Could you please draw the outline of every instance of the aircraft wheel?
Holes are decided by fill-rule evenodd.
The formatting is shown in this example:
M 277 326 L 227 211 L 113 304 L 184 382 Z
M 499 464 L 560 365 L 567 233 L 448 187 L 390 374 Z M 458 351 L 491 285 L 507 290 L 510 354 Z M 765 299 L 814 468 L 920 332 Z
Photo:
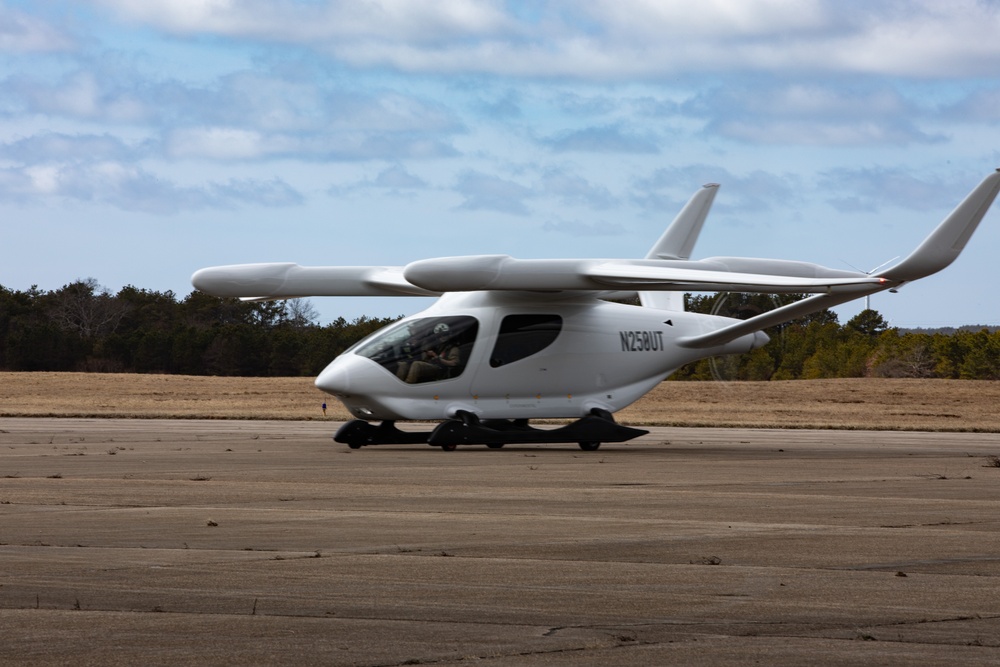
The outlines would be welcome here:
M 447 444 L 445 444 L 441 445 L 442 450 L 445 451 L 455 451 L 457 448 L 457 444 L 451 443 Z
M 362 443 L 353 442 L 349 443 L 348 442 L 348 447 L 355 450 L 360 449 L 363 445 Z
M 580 448 L 585 451 L 595 451 L 600 448 L 601 442 L 584 441 L 586 442 L 578 442 Z
M 500 449 L 505 446 L 503 445 L 506 443 L 489 443 L 488 442 L 487 447 L 491 449 Z

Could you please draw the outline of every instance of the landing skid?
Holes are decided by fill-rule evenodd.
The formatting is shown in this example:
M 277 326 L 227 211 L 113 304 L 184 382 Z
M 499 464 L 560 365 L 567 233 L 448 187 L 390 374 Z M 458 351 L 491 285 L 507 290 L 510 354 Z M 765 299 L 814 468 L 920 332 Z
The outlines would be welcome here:
M 545 444 L 575 442 L 585 451 L 596 451 L 602 442 L 623 442 L 647 434 L 646 430 L 631 428 L 617 424 L 609 412 L 595 408 L 590 414 L 562 427 L 554 429 L 540 429 L 530 426 L 527 419 L 480 420 L 470 413 L 460 413 L 460 418 L 444 421 L 432 431 L 410 432 L 399 430 L 392 421 L 384 421 L 377 425 L 361 420 L 354 420 L 343 425 L 334 436 L 334 440 L 355 449 L 368 445 L 389 444 L 414 444 L 425 443 L 451 452 L 459 445 L 483 444 L 491 448 L 500 448 L 507 444 L 519 444 L 534 443 Z
M 335 434 L 333 439 L 337 442 L 346 444 L 352 449 L 358 449 L 365 445 L 388 444 L 417 444 L 426 443 L 432 432 L 411 432 L 403 431 L 396 427 L 393 421 L 384 421 L 376 426 L 364 420 L 353 420 L 342 425 Z

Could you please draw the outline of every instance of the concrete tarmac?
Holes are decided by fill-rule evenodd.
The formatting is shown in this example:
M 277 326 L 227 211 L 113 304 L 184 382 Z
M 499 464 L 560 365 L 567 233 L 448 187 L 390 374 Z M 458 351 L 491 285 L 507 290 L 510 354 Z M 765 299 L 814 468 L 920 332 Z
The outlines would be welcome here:
M 656 428 L 639 440 L 586 453 L 573 446 L 466 447 L 450 453 L 425 446 L 382 446 L 353 451 L 331 441 L 334 423 L 312 422 L 4 419 L 0 421 L 0 664 L 63 664 L 570 665 L 1000 664 L 1000 466 L 997 434 Z

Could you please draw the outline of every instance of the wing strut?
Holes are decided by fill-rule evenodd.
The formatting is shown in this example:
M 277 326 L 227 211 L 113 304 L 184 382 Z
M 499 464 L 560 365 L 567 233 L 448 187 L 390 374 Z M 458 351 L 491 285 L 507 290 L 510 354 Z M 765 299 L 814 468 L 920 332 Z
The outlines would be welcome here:
M 748 334 L 850 301 L 889 288 L 881 286 L 857 292 L 814 295 L 728 326 L 703 334 L 681 338 L 676 341 L 679 346 L 690 348 L 703 348 L 719 346 Z

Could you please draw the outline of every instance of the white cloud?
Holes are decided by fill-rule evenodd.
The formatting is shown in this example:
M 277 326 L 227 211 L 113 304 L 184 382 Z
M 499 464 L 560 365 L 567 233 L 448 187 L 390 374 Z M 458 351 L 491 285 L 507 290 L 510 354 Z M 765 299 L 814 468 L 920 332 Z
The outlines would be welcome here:
M 473 0 L 348 0 L 328 2 L 298 2 L 286 0 L 99 0 L 104 4 L 131 20 L 150 24 L 171 32 L 244 36 L 283 41 L 312 41 L 359 36 L 432 42 L 449 38 L 461 38 L 509 29 L 514 24 L 503 12 L 498 3 Z
M 625 153 L 638 154 L 655 154 L 659 152 L 658 140 L 650 134 L 624 130 L 616 124 L 596 127 L 589 127 L 563 133 L 556 136 L 543 139 L 542 143 L 557 152 Z
M 881 167 L 877 168 L 857 169 L 838 168 L 830 170 L 821 175 L 820 189 L 828 195 L 827 201 L 838 210 L 845 212 L 877 211 L 889 205 L 911 210 L 923 211 L 946 207 L 955 204 L 955 195 L 967 189 L 969 178 L 944 177 L 940 174 L 919 175 L 905 169 Z
M 82 164 L 38 165 L 0 170 L 0 199 L 18 202 L 24 205 L 42 200 L 58 199 L 89 203 L 98 207 L 106 206 L 127 211 L 138 211 L 160 215 L 170 215 L 185 211 L 211 209 L 230 209 L 251 206 L 280 207 L 297 205 L 305 201 L 300 193 L 280 179 L 231 179 L 227 181 L 210 181 L 200 186 L 181 186 L 135 165 L 105 160 Z
M 666 167 L 655 170 L 648 176 L 635 179 L 632 185 L 634 202 L 649 212 L 659 213 L 664 211 L 679 210 L 692 193 L 706 183 L 720 183 L 723 189 L 713 206 L 714 211 L 722 213 L 736 211 L 745 214 L 770 211 L 775 203 L 793 201 L 801 196 L 801 182 L 797 176 L 789 174 L 778 174 L 758 169 L 742 174 L 733 172 L 724 167 L 708 164 L 689 164 L 681 167 Z
M 616 199 L 606 187 L 594 184 L 582 177 L 564 170 L 552 169 L 542 175 L 541 184 L 541 189 L 545 194 L 558 198 L 563 204 L 584 206 L 591 209 L 608 209 L 616 203 Z M 606 224 L 602 228 L 607 229 Z
M 635 253 L 633 231 L 657 228 L 705 181 L 724 184 L 714 208 L 733 246 L 757 255 L 762 229 L 780 237 L 783 256 L 800 256 L 794 245 L 802 235 L 788 220 L 829 215 L 831 206 L 856 212 L 840 222 L 867 226 L 874 246 L 881 229 L 915 217 L 911 209 L 935 207 L 969 186 L 947 172 L 975 177 L 998 166 L 1000 44 L 996 0 L 864 2 L 860 0 L 711 0 L 695 5 L 677 0 L 412 1 L 242 0 L 193 2 L 88 0 L 0 1 L 0 218 L 56 221 L 88 232 L 127 229 L 82 261 L 110 267 L 127 255 L 122 244 L 150 247 L 163 242 L 161 226 L 134 224 L 145 216 L 195 212 L 169 221 L 204 234 L 204 262 L 268 260 L 276 251 L 302 262 L 383 261 L 402 250 L 370 242 L 371 235 L 426 228 L 456 244 L 448 252 L 523 252 L 525 239 L 507 233 L 512 220 L 532 227 L 568 257 L 593 252 L 578 236 L 628 230 L 601 238 L 602 253 Z M 30 256 L 45 246 L 35 225 L 23 225 L 19 242 L 6 238 L 8 257 Z M 329 220 L 367 220 L 371 226 L 342 225 L 335 250 L 301 244 L 301 237 L 328 232 Z M 992 262 L 987 243 L 972 244 L 963 260 L 980 275 Z M 295 236 L 269 221 L 289 219 L 274 207 L 300 206 Z M 243 235 L 233 246 L 232 224 L 260 224 L 261 234 Z M 427 248 L 416 238 L 404 253 L 420 257 Z M 34 260 L 17 279 L 28 285 L 39 262 Z M 321 196 L 329 183 L 347 184 L 332 196 Z M 146 265 L 128 280 L 146 285 Z M 177 272 L 183 291 L 189 270 Z
M 60 171 L 58 167 L 52 166 L 36 166 L 25 169 L 23 173 L 27 178 L 26 187 L 18 194 L 27 194 L 31 193 L 44 195 L 57 193 L 59 189 Z
M 13 98 L 18 99 L 25 108 L 31 112 L 71 117 L 83 119 L 130 123 L 142 121 L 149 117 L 150 112 L 146 104 L 140 100 L 135 91 L 122 89 L 117 81 L 107 72 L 80 69 L 65 76 L 55 82 L 50 82 L 26 75 L 21 75 L 4 82 L 3 86 Z
M 223 127 L 199 127 L 197 128 L 182 128 L 171 132 L 166 141 L 167 154 L 175 158 L 206 158 L 216 160 L 258 159 L 268 151 L 261 134 L 255 131 Z
M 886 121 L 845 121 L 837 122 L 782 120 L 771 121 L 758 119 L 754 121 L 729 120 L 718 122 L 712 128 L 712 133 L 753 144 L 770 144 L 792 146 L 870 146 L 876 144 L 906 145 L 912 143 L 930 143 L 944 140 L 943 136 L 926 134 L 914 128 L 910 122 L 903 120 L 898 122 Z
M 992 88 L 974 91 L 958 102 L 945 108 L 944 114 L 947 118 L 971 122 L 994 123 L 1000 122 L 1000 88 Z
M 764 83 L 755 87 L 737 86 L 718 87 L 702 92 L 681 105 L 681 113 L 706 120 L 705 134 L 756 144 L 833 146 L 857 146 L 879 144 L 933 143 L 944 139 L 941 135 L 920 130 L 918 123 L 934 116 L 933 109 L 921 107 L 905 98 L 895 90 L 886 86 L 851 87 L 829 83 L 793 83 L 777 85 Z
M 122 140 L 107 133 L 101 135 L 85 134 L 71 134 L 47 132 L 41 134 L 16 140 L 0 145 L 0 156 L 24 164 L 90 161 L 108 159 L 122 159 L 135 156 L 143 152 L 144 148 L 128 146 Z
M 409 189 L 426 187 L 427 183 L 422 179 L 412 174 L 403 167 L 399 165 L 395 165 L 380 172 L 371 184 L 376 187 L 391 189 Z
M 602 25 L 605 32 L 633 39 L 653 40 L 669 38 L 752 36 L 785 34 L 789 31 L 815 30 L 824 26 L 830 18 L 819 0 L 701 0 L 696 7 L 686 0 L 599 0 L 582 6 L 583 10 Z
M 227 207 L 255 205 L 270 207 L 283 207 L 297 205 L 303 203 L 304 197 L 293 188 L 281 179 L 275 178 L 265 180 L 243 178 L 245 179 L 234 179 L 221 183 L 211 183 L 208 189 L 212 196 L 215 205 Z
M 866 18 L 852 33 L 832 37 L 827 43 L 831 63 L 839 70 L 918 77 L 969 78 L 996 73 L 1000 52 L 1000 7 L 994 2 L 978 0 L 954 0 L 944 3 L 933 0 L 913 0 L 909 2 L 888 3 L 883 9 L 876 5 L 860 14 Z
M 67 51 L 75 47 L 75 41 L 63 31 L 49 23 L 34 16 L 0 5 L 0 53 L 41 53 Z
M 828 72 L 963 77 L 1000 67 L 1000 40 L 994 39 L 1000 25 L 996 7 L 965 0 L 942 7 L 929 2 L 903 3 L 905 12 L 877 5 L 861 7 L 829 1 L 794 2 L 790 0 L 718 1 L 700 4 L 694 12 L 689 2 L 658 2 L 611 0 L 560 12 L 557 20 L 519 25 L 518 30 L 426 43 L 416 40 L 386 40 L 367 32 L 331 43 L 326 48 L 338 58 L 359 67 L 390 66 L 402 71 L 448 73 L 475 72 L 524 77 L 566 76 L 597 81 L 617 78 L 654 79 L 697 72 Z
M 912 0 L 888 3 L 844 3 L 837 0 L 706 0 L 693 7 L 688 0 L 599 0 L 587 3 L 562 0 L 535 3 L 530 11 L 495 0 L 96 0 L 126 18 L 172 33 L 210 35 L 304 45 L 357 67 L 390 67 L 404 72 L 447 73 L 483 73 L 523 77 L 565 76 L 596 81 L 622 77 L 654 79 L 695 72 L 826 72 L 961 77 L 990 73 L 1000 67 L 1000 13 L 995 3 L 978 0 Z
M 96 115 L 100 107 L 98 86 L 94 76 L 88 73 L 81 73 L 54 89 L 49 90 L 35 98 L 42 104 L 48 101 L 48 111 L 59 112 L 74 116 L 91 117 Z
M 458 208 L 466 210 L 485 210 L 517 215 L 527 215 L 529 211 L 525 201 L 535 195 L 532 189 L 510 180 L 473 170 L 467 170 L 460 175 L 455 189 L 465 198 Z
M 270 71 L 237 71 L 196 87 L 168 77 L 151 77 L 126 64 L 120 64 L 109 58 L 62 75 L 54 82 L 37 75 L 20 75 L 0 82 L 0 100 L 13 110 L 90 123 L 125 124 L 147 129 L 150 146 L 159 142 L 168 158 L 200 158 L 225 161 L 270 159 L 297 155 L 309 160 L 347 160 L 429 158 L 456 155 L 450 138 L 465 129 L 455 112 L 433 99 L 382 88 L 369 90 L 329 80 L 313 69 L 285 79 Z

